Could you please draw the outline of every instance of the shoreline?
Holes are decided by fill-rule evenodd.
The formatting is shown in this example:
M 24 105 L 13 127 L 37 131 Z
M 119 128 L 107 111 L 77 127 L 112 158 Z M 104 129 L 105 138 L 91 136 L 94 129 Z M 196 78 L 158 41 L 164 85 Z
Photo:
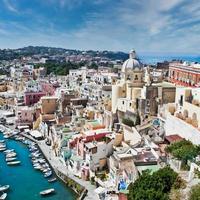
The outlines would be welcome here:
M 17 159 L 21 161 L 21 165 L 13 167 L 7 165 L 5 158 L 4 152 L 1 152 L 1 182 L 2 185 L 10 185 L 11 190 L 7 192 L 9 199 L 29 199 L 33 200 L 44 199 L 40 194 L 40 192 L 46 189 L 54 187 L 56 194 L 49 197 L 52 199 L 67 199 L 64 197 L 69 197 L 70 200 L 77 199 L 77 195 L 71 188 L 66 186 L 60 179 L 56 177 L 56 175 L 50 165 L 49 166 L 53 172 L 53 176 L 57 178 L 57 182 L 56 180 L 55 183 L 49 183 L 48 179 L 43 176 L 43 173 L 33 168 L 33 164 L 31 161 L 29 147 L 28 149 L 27 143 L 28 139 L 24 138 L 24 140 L 15 140 L 14 138 L 10 138 L 4 139 L 4 135 L 2 131 L 0 134 L 1 140 L 5 141 L 7 149 L 14 149 L 17 154 Z M 40 151 L 41 157 L 45 158 L 36 143 L 35 147 Z M 24 187 L 21 183 L 25 183 Z M 45 161 L 48 163 L 48 160 Z
M 37 144 L 39 148 L 43 155 L 50 165 L 54 172 L 57 177 L 65 184 L 69 187 L 76 193 L 78 197 L 75 199 L 81 200 L 85 199 L 86 200 L 90 200 L 94 199 L 94 194 L 95 196 L 94 190 L 96 187 L 90 183 L 88 184 L 89 181 L 85 181 L 73 175 L 68 173 L 66 168 L 63 164 L 59 158 L 54 155 L 51 148 L 45 144 L 44 140 L 42 141 L 38 141 L 31 137 L 32 136 L 27 135 L 24 133 L 20 133 L 20 134 L 28 139 L 29 139 Z

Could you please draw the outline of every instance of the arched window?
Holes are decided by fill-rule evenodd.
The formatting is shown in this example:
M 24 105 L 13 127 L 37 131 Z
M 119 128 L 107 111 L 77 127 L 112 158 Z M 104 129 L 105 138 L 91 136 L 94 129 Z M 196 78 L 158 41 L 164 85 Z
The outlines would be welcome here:
M 197 114 L 194 112 L 192 116 L 192 120 L 197 120 Z
M 127 75 L 127 80 L 131 80 L 131 79 L 130 75 Z
M 138 75 L 136 73 L 134 80 L 138 80 Z

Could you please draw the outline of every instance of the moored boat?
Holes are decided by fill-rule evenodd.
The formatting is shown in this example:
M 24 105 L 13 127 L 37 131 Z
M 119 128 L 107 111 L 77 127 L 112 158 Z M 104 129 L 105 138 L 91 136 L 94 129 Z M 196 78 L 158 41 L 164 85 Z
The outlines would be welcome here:
M 9 189 L 10 186 L 9 185 L 5 185 L 0 187 L 0 192 L 3 192 Z
M 47 181 L 50 183 L 57 181 L 57 179 L 56 178 L 52 178 Z
M 0 152 L 5 151 L 7 149 L 4 147 L 0 147 Z
M 7 154 L 8 153 L 14 152 L 14 149 L 8 149 L 3 152 Z
M 17 159 L 16 157 L 12 157 L 10 158 L 6 158 L 6 162 L 13 161 Z
M 6 154 L 6 158 L 16 157 L 18 155 L 14 152 L 13 152 Z
M 22 162 L 18 161 L 11 161 L 6 163 L 8 164 L 6 165 L 18 165 Z
M 40 192 L 40 195 L 44 196 L 47 195 L 55 193 L 55 189 L 51 188 L 52 189 L 48 189 Z
M 52 175 L 52 171 L 47 171 L 49 172 L 45 172 L 44 177 L 47 178 L 51 176 Z
M 7 193 L 3 193 L 0 197 L 0 200 L 5 200 L 7 196 Z

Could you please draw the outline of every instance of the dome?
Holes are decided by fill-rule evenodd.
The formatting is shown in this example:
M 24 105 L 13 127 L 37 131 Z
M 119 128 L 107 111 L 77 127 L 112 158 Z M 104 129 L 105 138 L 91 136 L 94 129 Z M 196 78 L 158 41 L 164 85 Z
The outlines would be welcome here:
M 136 57 L 136 52 L 133 50 L 131 50 L 129 54 L 129 59 L 126 60 L 123 64 L 122 68 L 122 72 L 124 72 L 128 69 L 133 70 L 140 70 L 142 68 L 142 64 L 140 62 Z

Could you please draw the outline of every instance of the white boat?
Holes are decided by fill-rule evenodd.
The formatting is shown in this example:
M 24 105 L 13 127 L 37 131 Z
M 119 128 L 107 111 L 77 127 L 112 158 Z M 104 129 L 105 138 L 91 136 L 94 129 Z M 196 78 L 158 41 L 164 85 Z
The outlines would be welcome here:
M 7 196 L 7 193 L 3 193 L 0 197 L 0 200 L 5 200 Z
M 18 155 L 14 152 L 13 152 L 6 154 L 6 158 L 16 157 Z
M 6 146 L 6 144 L 4 143 L 0 143 L 0 148 L 5 148 Z
M 9 189 L 10 186 L 9 185 L 5 185 L 0 187 L 0 192 L 3 192 Z
M 6 162 L 13 161 L 17 159 L 16 157 L 12 157 L 10 158 L 6 158 Z
M 55 189 L 51 188 L 52 189 L 48 189 L 40 192 L 40 195 L 44 195 L 43 196 L 51 194 L 55 192 Z
M 0 150 L 1 152 L 6 150 L 6 148 L 4 147 L 2 148 L 0 148 Z
M 52 175 L 52 171 L 47 171 L 49 172 L 45 172 L 44 177 L 47 178 L 51 176 Z
M 0 140 L 0 143 L 4 143 L 6 141 L 4 140 Z
M 56 178 L 52 178 L 47 181 L 50 183 L 57 181 L 57 179 Z
M 14 149 L 13 149 L 8 149 L 3 152 L 7 154 L 15 151 Z
M 18 161 L 11 161 L 6 163 L 8 164 L 6 165 L 18 165 L 22 162 Z

